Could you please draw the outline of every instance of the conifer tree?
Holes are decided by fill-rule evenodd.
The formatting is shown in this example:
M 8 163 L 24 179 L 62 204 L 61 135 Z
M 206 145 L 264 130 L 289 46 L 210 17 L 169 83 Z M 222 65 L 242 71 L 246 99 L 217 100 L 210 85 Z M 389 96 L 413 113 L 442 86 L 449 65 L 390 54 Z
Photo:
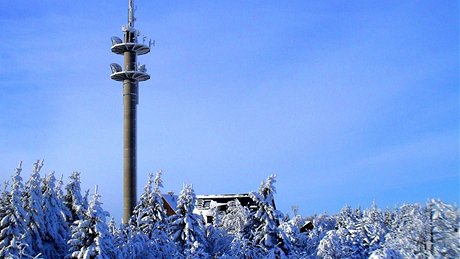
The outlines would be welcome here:
M 268 254 L 273 254 L 280 257 L 287 256 L 290 250 L 290 242 L 283 230 L 279 227 L 282 216 L 282 213 L 275 209 L 274 196 L 276 189 L 274 185 L 276 181 L 276 175 L 273 174 L 267 178 L 266 182 L 262 181 L 258 192 L 251 192 L 250 196 L 257 205 L 258 209 L 252 218 L 253 222 L 254 234 L 252 241 L 254 246 L 258 246 L 263 247 Z
M 228 252 L 230 248 L 232 237 L 222 226 L 220 216 L 218 209 L 215 207 L 210 210 L 213 216 L 213 221 L 210 223 L 205 225 L 205 231 L 207 243 L 207 247 L 206 250 L 209 255 L 213 258 L 219 258 Z
M 135 232 L 140 231 L 141 233 L 135 233 L 133 242 L 142 243 L 147 247 L 142 249 L 144 253 L 147 249 L 151 255 L 155 255 L 155 257 L 167 257 L 171 255 L 172 244 L 167 233 L 166 213 L 162 201 L 160 188 L 163 187 L 161 177 L 163 171 L 159 170 L 154 177 L 152 173 L 150 173 L 139 202 L 134 209 L 130 224 L 131 226 L 129 231 Z
M 9 181 L 5 181 L 3 186 L 3 190 L 0 197 L 0 221 L 6 215 L 7 207 L 9 206 L 8 202 L 10 199 L 10 194 L 8 190 L 9 185 Z
M 158 171 L 154 180 L 153 174 L 149 174 L 147 183 L 144 188 L 144 191 L 141 196 L 139 202 L 136 206 L 133 211 L 133 215 L 131 220 L 131 224 L 133 224 L 138 228 L 145 234 L 150 237 L 153 233 L 155 229 L 161 226 L 164 222 L 166 218 L 166 213 L 163 206 L 163 202 L 161 197 L 160 188 L 162 186 L 161 177 L 161 171 Z
M 429 253 L 426 248 L 426 217 L 423 212 L 423 208 L 417 204 L 404 204 L 395 212 L 395 216 L 393 224 L 390 228 L 391 230 L 385 237 L 385 242 L 382 248 L 391 251 L 396 251 L 405 258 L 426 258 L 430 257 Z
M 97 192 L 97 186 L 93 195 L 88 208 L 83 214 L 83 219 L 76 221 L 76 225 L 72 230 L 72 234 L 70 239 L 68 242 L 70 248 L 68 256 L 74 258 L 115 258 L 119 255 L 114 244 L 114 240 L 109 230 L 106 219 L 109 215 L 109 213 L 103 210 L 101 206 L 103 204 L 99 201 L 100 196 Z
M 64 199 L 64 204 L 70 212 L 69 216 L 68 221 L 73 222 L 84 218 L 84 213 L 86 209 L 84 200 L 81 194 L 80 179 L 80 172 L 73 172 L 69 178 L 69 183 L 65 186 L 66 192 Z
M 296 212 L 295 215 L 291 220 L 285 221 L 281 223 L 280 227 L 286 234 L 286 235 L 290 241 L 291 245 L 291 254 L 294 254 L 302 258 L 308 256 L 307 250 L 309 242 L 308 234 L 300 230 L 307 224 L 308 220 L 300 215 L 299 216 Z
M 426 208 L 428 224 L 427 238 L 427 248 L 432 256 L 436 258 L 460 258 L 460 218 L 458 209 L 455 206 L 449 205 L 439 200 L 432 199 L 427 204 Z
M 115 244 L 117 244 L 120 255 L 124 258 L 162 258 L 160 257 L 156 257 L 156 253 L 151 249 L 150 245 L 150 241 L 148 237 L 141 231 L 132 225 L 126 224 L 121 224 L 118 233 L 115 237 Z
M 360 226 L 361 239 L 364 246 L 366 252 L 366 256 L 370 255 L 374 251 L 380 248 L 385 241 L 385 236 L 387 232 L 387 229 L 384 222 L 384 217 L 382 212 L 375 203 L 372 203 L 371 208 L 364 210 L 363 217 L 361 221 L 362 223 Z
M 43 160 L 39 160 L 34 163 L 31 176 L 25 185 L 25 189 L 23 199 L 24 208 L 28 215 L 28 230 L 30 234 L 31 241 L 30 242 L 30 249 L 33 254 L 43 253 L 43 239 L 45 236 L 45 222 L 44 215 L 42 207 L 43 203 L 43 199 L 42 190 L 41 184 L 42 180 L 39 173 L 43 165 Z
M 370 223 L 372 223 L 371 219 L 365 220 L 363 218 L 363 214 L 360 208 L 353 210 L 350 206 L 346 205 L 340 212 L 337 218 L 337 222 L 336 227 L 340 233 L 341 244 L 344 256 L 351 258 L 361 258 L 366 257 L 367 251 L 367 247 L 363 239 L 363 232 L 367 233 L 365 229 L 370 228 L 364 225 Z M 374 229 L 373 227 L 370 229 Z
M 65 210 L 66 208 L 59 196 L 59 190 L 56 185 L 56 179 L 54 176 L 54 171 L 45 178 L 43 185 L 43 210 L 45 221 L 45 235 L 43 239 L 44 243 L 46 243 L 48 248 L 43 253 L 46 258 L 57 258 L 62 257 L 67 253 L 68 249 L 67 241 L 70 234 L 70 227 L 66 221 Z
M 30 245 L 30 238 L 28 230 L 27 232 L 28 220 L 28 215 L 24 209 L 22 199 L 24 188 L 20 174 L 22 170 L 22 162 L 20 162 L 12 178 L 12 185 L 11 190 L 4 204 L 4 212 L 0 222 L 0 258 L 19 258 L 21 254 L 31 254 Z
M 172 240 L 176 243 L 179 253 L 183 254 L 187 258 L 205 257 L 207 256 L 204 250 L 206 246 L 206 242 L 202 218 L 199 216 L 193 213 L 196 197 L 193 189 L 191 185 L 185 184 L 178 197 L 176 214 L 170 217 L 170 229 L 169 229 Z
M 336 232 L 338 231 L 332 230 L 331 230 L 327 232 L 325 237 L 320 241 L 318 248 L 317 256 L 320 258 L 341 258 L 345 256 L 342 253 L 342 244 L 340 238 L 340 234 Z
M 336 218 L 325 214 L 321 214 L 319 215 L 315 215 L 310 219 L 313 225 L 313 229 L 308 232 L 308 240 L 306 250 L 306 254 L 311 257 L 316 257 L 318 248 L 321 240 L 325 237 L 327 232 L 331 230 L 335 229 L 336 223 Z
M 222 216 L 221 220 L 221 224 L 224 229 L 229 233 L 234 235 L 238 233 L 242 233 L 247 225 L 249 224 L 250 210 L 246 207 L 242 206 L 240 202 L 236 199 L 233 201 L 229 201 L 227 204 L 227 208 L 226 213 Z

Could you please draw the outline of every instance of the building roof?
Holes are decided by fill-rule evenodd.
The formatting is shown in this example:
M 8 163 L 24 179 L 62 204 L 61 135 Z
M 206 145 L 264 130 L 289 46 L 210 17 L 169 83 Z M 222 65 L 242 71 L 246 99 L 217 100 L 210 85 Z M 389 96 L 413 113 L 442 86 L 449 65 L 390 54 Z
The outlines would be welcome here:
M 197 200 L 198 199 L 202 199 L 209 198 L 209 199 L 222 198 L 234 199 L 244 197 L 249 197 L 249 194 L 247 193 L 243 194 L 223 194 L 205 195 L 196 195 Z

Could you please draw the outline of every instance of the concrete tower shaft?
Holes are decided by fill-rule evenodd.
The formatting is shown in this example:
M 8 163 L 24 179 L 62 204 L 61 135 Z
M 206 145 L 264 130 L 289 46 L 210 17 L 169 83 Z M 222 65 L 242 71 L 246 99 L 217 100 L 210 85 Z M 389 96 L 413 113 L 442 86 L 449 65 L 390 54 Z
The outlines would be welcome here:
M 137 141 L 137 121 L 138 87 L 138 82 L 150 79 L 150 77 L 146 72 L 145 65 L 139 66 L 137 63 L 137 55 L 142 55 L 149 52 L 151 46 L 137 43 L 138 32 L 134 27 L 134 7 L 133 0 L 129 0 L 128 15 L 128 24 L 123 26 L 124 38 L 123 42 L 119 37 L 112 37 L 112 44 L 111 51 L 124 56 L 124 62 L 123 67 L 115 63 L 111 64 L 112 73 L 110 77 L 114 80 L 123 82 L 124 129 L 123 154 L 123 182 L 124 188 L 123 201 L 123 222 L 127 223 L 131 216 L 137 200 L 136 184 L 137 182 L 137 153 L 136 149 Z
M 136 204 L 137 196 L 136 188 L 137 180 L 137 115 L 138 93 L 138 81 L 131 79 L 125 79 L 123 82 L 123 95 L 124 117 L 124 130 L 123 153 L 123 173 L 124 191 L 123 198 L 124 202 L 123 207 L 123 218 L 125 223 L 127 223 Z M 135 70 L 136 56 L 134 52 L 124 52 L 124 63 L 126 70 L 131 71 Z

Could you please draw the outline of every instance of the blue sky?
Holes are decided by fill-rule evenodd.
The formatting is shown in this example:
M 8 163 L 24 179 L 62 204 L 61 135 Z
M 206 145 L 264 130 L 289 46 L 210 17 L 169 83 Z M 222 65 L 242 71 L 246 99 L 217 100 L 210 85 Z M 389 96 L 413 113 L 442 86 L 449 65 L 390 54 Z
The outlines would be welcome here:
M 184 183 L 192 183 L 197 194 L 240 193 L 257 190 L 260 181 L 272 173 L 278 173 L 276 201 L 280 210 L 290 212 L 292 205 L 298 205 L 300 214 L 308 215 L 325 212 L 336 213 L 345 204 L 367 206 L 374 201 L 382 208 L 408 202 L 424 202 L 429 198 L 440 198 L 449 203 L 459 203 L 459 7 L 457 1 L 264 1 L 138 1 L 136 28 L 157 42 L 151 53 L 138 59 L 146 64 L 152 80 L 141 83 L 138 111 L 138 184 L 140 193 L 149 171 L 164 170 L 164 190 L 178 192 Z M 0 71 L 2 95 L 0 122 L 0 181 L 8 180 L 18 161 L 23 159 L 26 179 L 35 160 L 45 158 L 44 174 L 53 171 L 66 177 L 73 171 L 81 171 L 84 189 L 99 185 L 105 208 L 120 220 L 122 204 L 122 84 L 109 79 L 111 62 L 122 63 L 122 58 L 110 52 L 110 36 L 122 36 L 121 27 L 127 20 L 127 1 L 3 1 L 0 19 L 3 33 L 0 54 Z

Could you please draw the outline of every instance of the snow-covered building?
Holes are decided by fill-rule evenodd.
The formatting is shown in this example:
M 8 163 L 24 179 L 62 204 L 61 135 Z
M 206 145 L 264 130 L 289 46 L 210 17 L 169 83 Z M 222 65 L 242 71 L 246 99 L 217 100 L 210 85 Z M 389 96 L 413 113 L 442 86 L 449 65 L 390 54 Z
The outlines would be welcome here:
M 257 206 L 255 202 L 251 198 L 248 194 L 220 194 L 218 195 L 196 195 L 196 205 L 194 211 L 195 215 L 196 214 L 202 215 L 206 223 L 212 223 L 215 212 L 225 214 L 227 210 L 229 202 L 233 201 L 238 200 L 241 205 L 247 208 L 252 211 L 257 210 Z
M 163 206 L 166 211 L 166 214 L 169 216 L 174 215 L 177 208 L 178 195 L 174 194 L 174 192 L 169 192 L 165 194 L 160 195 L 162 196 Z
M 196 202 L 195 207 L 193 212 L 204 217 L 205 223 L 212 223 L 213 218 L 215 213 L 225 214 L 227 212 L 228 204 L 229 202 L 237 200 L 241 206 L 248 208 L 251 211 L 256 211 L 258 208 L 256 203 L 250 197 L 249 193 L 243 194 L 226 194 L 204 195 L 196 195 Z M 169 215 L 174 215 L 177 205 L 178 196 L 172 192 L 165 193 L 167 194 L 162 194 L 163 204 L 168 216 Z M 276 208 L 275 204 L 272 205 L 277 209 Z

